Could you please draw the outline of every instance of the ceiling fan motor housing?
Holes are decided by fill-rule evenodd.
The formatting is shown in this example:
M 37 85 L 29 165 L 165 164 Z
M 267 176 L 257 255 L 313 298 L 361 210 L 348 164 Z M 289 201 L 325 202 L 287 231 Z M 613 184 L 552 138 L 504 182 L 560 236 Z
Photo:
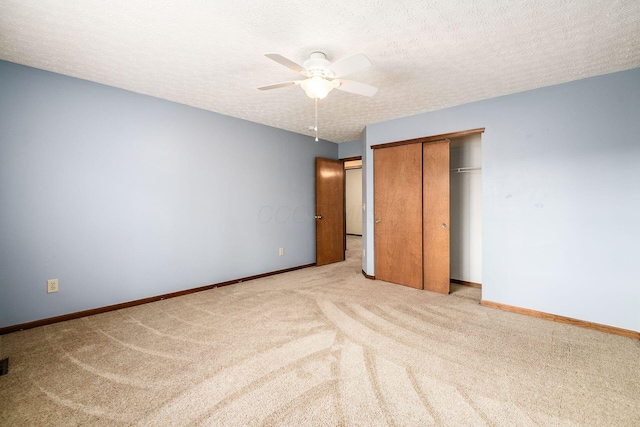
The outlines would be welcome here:
M 307 69 L 309 73 L 309 77 L 318 76 L 322 77 L 329 78 L 333 77 L 333 73 L 328 69 L 331 64 L 326 58 L 325 54 L 321 52 L 313 52 L 307 60 L 303 63 L 303 67 Z

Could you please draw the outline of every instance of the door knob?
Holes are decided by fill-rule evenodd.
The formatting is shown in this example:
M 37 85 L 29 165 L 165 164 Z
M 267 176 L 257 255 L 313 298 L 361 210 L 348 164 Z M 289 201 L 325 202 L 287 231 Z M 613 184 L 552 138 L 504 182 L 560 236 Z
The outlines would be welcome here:
M 376 224 L 380 223 L 381 220 L 380 219 L 376 219 L 375 222 Z
M 316 214 L 315 219 L 322 219 L 322 216 L 321 215 L 317 215 Z
M 442 223 L 442 228 L 447 228 L 447 224 L 446 223 Z

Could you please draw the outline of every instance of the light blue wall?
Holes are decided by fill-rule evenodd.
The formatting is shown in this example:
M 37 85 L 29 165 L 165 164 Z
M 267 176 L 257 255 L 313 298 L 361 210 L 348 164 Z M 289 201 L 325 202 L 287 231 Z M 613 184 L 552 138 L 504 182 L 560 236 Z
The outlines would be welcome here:
M 346 142 L 338 144 L 339 152 L 339 158 L 342 159 L 354 157 L 362 156 L 362 140 L 354 140 L 352 141 Z
M 640 231 L 640 68 L 479 102 L 368 126 L 365 130 L 366 147 L 376 144 L 483 127 L 487 128 L 482 137 L 482 239 L 483 299 L 627 329 L 640 331 L 640 278 L 638 274 Z M 366 215 L 365 231 L 366 256 L 363 260 L 363 270 L 374 275 L 373 212 L 373 150 L 365 148 L 364 152 Z
M 315 262 L 314 181 L 314 157 L 338 158 L 338 145 L 324 141 L 316 144 L 312 138 L 106 86 L 0 61 L 0 327 L 157 295 Z M 59 278 L 59 293 L 46 294 L 46 279 Z M 285 256 L 278 257 L 279 247 L 285 248 Z

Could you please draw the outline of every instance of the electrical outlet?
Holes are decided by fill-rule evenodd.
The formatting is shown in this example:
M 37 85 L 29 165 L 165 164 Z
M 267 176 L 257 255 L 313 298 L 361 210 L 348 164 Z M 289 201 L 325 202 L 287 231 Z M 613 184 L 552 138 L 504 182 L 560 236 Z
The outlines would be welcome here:
M 283 256 L 284 254 L 284 248 L 279 248 L 279 256 Z
M 58 279 L 51 279 L 47 280 L 47 292 L 49 293 L 58 292 Z

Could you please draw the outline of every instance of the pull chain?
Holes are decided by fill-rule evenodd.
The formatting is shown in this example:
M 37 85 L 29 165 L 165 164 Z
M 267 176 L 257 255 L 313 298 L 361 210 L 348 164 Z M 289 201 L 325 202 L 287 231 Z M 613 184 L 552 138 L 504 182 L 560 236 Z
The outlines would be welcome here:
M 318 136 L 318 98 L 315 98 L 315 127 L 314 125 L 315 133 L 315 141 L 317 142 L 319 141 Z

